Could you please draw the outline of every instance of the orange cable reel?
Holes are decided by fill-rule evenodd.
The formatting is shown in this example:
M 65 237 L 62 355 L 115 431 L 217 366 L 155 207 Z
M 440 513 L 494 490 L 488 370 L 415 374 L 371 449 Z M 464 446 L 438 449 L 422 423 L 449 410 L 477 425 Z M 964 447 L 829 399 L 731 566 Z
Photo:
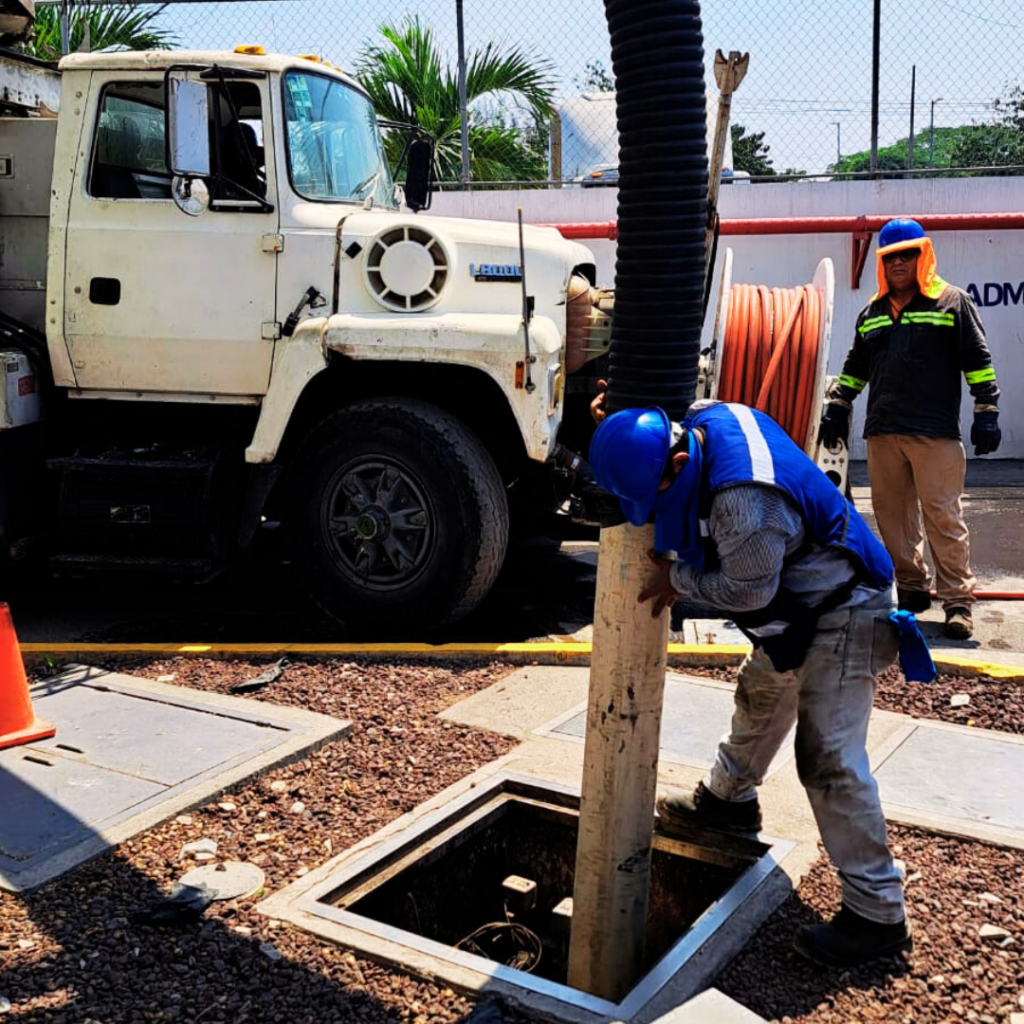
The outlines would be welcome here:
M 770 415 L 803 450 L 807 448 L 811 432 L 811 419 L 816 409 L 823 353 L 822 296 L 816 282 L 792 288 L 782 288 L 736 283 L 729 289 L 725 324 L 721 339 L 720 368 L 716 397 L 722 401 L 746 404 Z

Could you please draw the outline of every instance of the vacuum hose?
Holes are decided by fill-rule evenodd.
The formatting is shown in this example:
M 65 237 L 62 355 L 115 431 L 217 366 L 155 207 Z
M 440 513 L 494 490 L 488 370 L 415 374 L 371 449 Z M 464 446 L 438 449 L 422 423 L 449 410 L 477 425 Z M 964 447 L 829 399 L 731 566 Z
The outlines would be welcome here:
M 694 0 L 605 0 L 617 94 L 617 121 L 620 140 L 615 314 L 610 351 L 608 412 L 634 407 L 661 406 L 672 419 L 681 419 L 695 396 L 701 335 L 707 217 L 707 160 L 703 49 L 699 3 Z

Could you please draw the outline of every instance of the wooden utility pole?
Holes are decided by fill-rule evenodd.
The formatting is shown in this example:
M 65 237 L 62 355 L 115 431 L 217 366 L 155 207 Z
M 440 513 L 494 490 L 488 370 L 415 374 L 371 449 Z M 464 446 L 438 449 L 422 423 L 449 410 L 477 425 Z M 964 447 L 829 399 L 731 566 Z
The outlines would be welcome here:
M 637 597 L 655 574 L 647 553 L 653 546 L 654 528 L 625 525 L 601 530 L 597 580 L 594 631 L 568 974 L 569 985 L 617 1003 L 637 983 L 643 967 L 653 825 L 669 619 L 668 611 L 652 619 L 650 603 L 638 604 Z

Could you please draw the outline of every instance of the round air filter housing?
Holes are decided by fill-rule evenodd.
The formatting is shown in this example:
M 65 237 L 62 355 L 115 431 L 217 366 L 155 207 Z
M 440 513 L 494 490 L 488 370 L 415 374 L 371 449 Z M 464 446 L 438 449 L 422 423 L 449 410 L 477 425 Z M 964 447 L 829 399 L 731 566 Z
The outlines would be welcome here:
M 387 230 L 371 244 L 365 266 L 367 285 L 377 301 L 387 309 L 405 312 L 419 311 L 432 306 L 440 297 L 449 277 L 449 261 L 447 252 L 441 241 L 432 233 L 417 226 L 408 225 Z

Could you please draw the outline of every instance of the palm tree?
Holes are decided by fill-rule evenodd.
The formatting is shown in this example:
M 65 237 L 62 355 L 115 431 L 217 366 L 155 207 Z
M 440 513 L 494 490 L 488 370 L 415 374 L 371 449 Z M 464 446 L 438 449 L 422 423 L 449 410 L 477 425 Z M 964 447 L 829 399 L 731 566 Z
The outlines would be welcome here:
M 76 4 L 71 7 L 69 17 L 71 52 L 80 48 L 86 40 L 86 28 L 88 25 L 88 47 L 91 51 L 172 49 L 177 42 L 176 35 L 153 23 L 167 5 L 143 8 L 132 3 L 116 4 Z M 58 60 L 62 54 L 59 5 L 38 6 L 33 40 L 24 46 L 27 52 L 44 60 Z
M 511 180 L 546 177 L 546 160 L 514 117 L 509 118 L 504 105 L 511 101 L 533 122 L 532 133 L 535 137 L 553 113 L 554 65 L 549 61 L 493 41 L 468 55 L 466 80 L 467 106 L 476 103 L 476 109 L 470 111 L 469 138 L 471 176 L 477 180 Z M 355 64 L 357 78 L 369 94 L 380 118 L 417 125 L 435 145 L 435 173 L 439 180 L 459 180 L 461 171 L 460 110 L 457 72 L 443 64 L 431 27 L 422 25 L 416 16 L 406 18 L 399 27 L 387 23 L 379 28 L 385 42 L 365 45 Z M 400 153 L 402 140 L 392 135 L 385 141 L 393 163 Z

